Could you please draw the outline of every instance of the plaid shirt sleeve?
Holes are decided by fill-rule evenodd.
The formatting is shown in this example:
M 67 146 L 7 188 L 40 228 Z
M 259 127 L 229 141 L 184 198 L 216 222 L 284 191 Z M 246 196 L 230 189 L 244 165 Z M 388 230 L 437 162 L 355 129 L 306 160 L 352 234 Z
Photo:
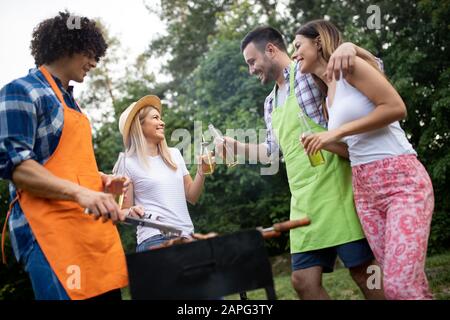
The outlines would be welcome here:
M 35 106 L 29 93 L 22 85 L 12 82 L 1 89 L 0 94 L 0 178 L 11 180 L 13 169 L 22 162 L 29 159 L 35 159 L 35 155 L 33 149 L 37 127 L 37 119 Z
M 264 105 L 264 118 L 266 126 L 266 138 L 264 144 L 266 145 L 267 151 L 267 156 L 269 156 L 270 157 L 274 153 L 279 151 L 279 147 L 276 141 L 276 139 L 274 135 L 272 124 L 272 115 L 274 100 L 274 91 L 272 91 L 268 97 L 267 95 Z
M 295 93 L 299 104 L 302 109 L 309 118 L 322 127 L 327 128 L 327 123 L 322 105 L 323 96 L 315 82 L 311 74 L 305 74 L 301 73 L 300 69 L 300 65 L 298 62 L 296 66 L 295 83 Z

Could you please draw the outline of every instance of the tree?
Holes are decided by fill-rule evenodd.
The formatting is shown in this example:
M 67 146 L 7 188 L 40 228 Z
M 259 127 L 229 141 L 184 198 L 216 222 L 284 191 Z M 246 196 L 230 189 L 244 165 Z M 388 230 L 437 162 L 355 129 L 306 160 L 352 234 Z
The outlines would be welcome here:
M 165 8 L 174 13 L 162 16 L 170 27 L 164 41 L 153 42 L 150 47 L 162 49 L 159 53 L 169 52 L 171 56 L 166 69 L 177 81 L 169 85 L 175 109 L 191 110 L 197 119 L 202 119 L 224 127 L 245 127 L 257 119 L 249 111 L 255 109 L 261 112 L 260 106 L 247 106 L 245 90 L 261 90 L 260 104 L 265 91 L 241 82 L 240 74 L 234 71 L 244 67 L 240 61 L 238 43 L 245 33 L 258 24 L 269 23 L 284 32 L 289 43 L 293 40 L 296 28 L 302 23 L 319 18 L 329 19 L 342 30 L 345 38 L 369 50 L 383 59 L 387 76 L 407 103 L 409 116 L 402 125 L 431 175 L 436 192 L 436 206 L 435 221 L 447 221 L 433 223 L 431 249 L 449 245 L 449 233 L 437 230 L 447 230 L 450 224 L 448 220 L 449 202 L 444 191 L 449 184 L 447 171 L 449 166 L 448 133 L 448 47 L 449 39 L 448 24 L 445 18 L 449 12 L 449 1 L 374 1 L 362 0 L 353 2 L 329 0 L 310 1 L 298 0 L 288 2 L 289 15 L 279 14 L 274 1 L 238 1 L 233 4 L 226 2 L 201 3 L 195 6 L 190 1 L 166 1 Z M 374 30 L 368 28 L 367 21 L 372 12 L 368 10 L 371 5 L 379 6 L 381 26 Z M 196 37 L 192 37 L 190 26 L 200 21 L 206 27 L 195 31 Z M 195 48 L 195 57 L 186 64 L 184 57 Z M 210 201 L 219 199 L 219 192 Z M 236 53 L 235 59 L 231 54 L 234 49 Z M 204 22 L 201 17 L 207 17 L 208 21 Z M 182 42 L 172 41 L 183 38 Z M 236 41 L 232 50 L 232 41 Z M 195 215 L 197 209 L 192 208 Z
M 270 86 L 262 87 L 255 78 L 250 77 L 240 50 L 240 41 L 248 30 L 255 26 L 260 19 L 258 15 L 261 11 L 255 11 L 249 3 L 245 2 L 240 5 L 231 6 L 228 12 L 217 14 L 217 31 L 214 36 L 209 36 L 208 51 L 204 53 L 194 71 L 186 77 L 181 87 L 177 87 L 176 104 L 178 109 L 187 110 L 196 121 L 201 121 L 204 131 L 208 123 L 212 123 L 221 130 L 230 129 L 264 129 L 262 118 L 263 111 L 262 107 L 265 97 L 271 90 Z M 215 174 L 206 180 L 204 193 L 198 205 L 189 207 L 197 231 L 206 232 L 213 230 L 222 233 L 232 232 L 244 228 L 253 228 L 258 225 L 267 225 L 289 218 L 290 195 L 284 169 L 280 167 L 280 173 L 275 176 L 261 176 L 258 165 L 242 165 L 229 169 L 217 165 Z M 285 250 L 287 239 L 283 238 L 268 244 L 272 252 L 280 252 Z M 195 165 L 191 169 L 195 172 Z

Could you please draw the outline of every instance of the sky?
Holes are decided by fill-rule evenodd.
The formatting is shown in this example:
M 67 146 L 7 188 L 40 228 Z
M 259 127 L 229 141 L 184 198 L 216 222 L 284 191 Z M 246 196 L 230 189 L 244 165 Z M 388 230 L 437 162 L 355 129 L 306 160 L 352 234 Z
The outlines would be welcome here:
M 137 0 L 117 1 L 95 0 L 4 0 L 0 2 L 0 88 L 9 82 L 27 74 L 29 69 L 34 67 L 34 62 L 29 49 L 32 31 L 37 24 L 43 20 L 55 16 L 58 12 L 67 9 L 73 14 L 95 18 L 99 17 L 109 30 L 110 34 L 119 38 L 124 50 L 127 54 L 128 60 L 122 62 L 124 66 L 131 61 L 146 49 L 151 40 L 164 33 L 165 29 L 164 25 L 155 14 L 150 14 L 143 2 L 155 8 L 159 6 L 160 0 Z M 75 87 L 75 95 L 84 89 L 83 84 L 72 83 Z

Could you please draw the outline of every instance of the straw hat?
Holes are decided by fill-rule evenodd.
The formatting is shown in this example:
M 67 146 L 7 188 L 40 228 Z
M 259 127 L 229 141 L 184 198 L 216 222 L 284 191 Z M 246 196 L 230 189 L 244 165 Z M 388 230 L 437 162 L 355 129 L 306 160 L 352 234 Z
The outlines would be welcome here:
M 136 102 L 134 102 L 121 113 L 119 120 L 119 130 L 123 137 L 123 140 L 125 144 L 128 139 L 130 128 L 133 120 L 137 113 L 143 108 L 149 106 L 153 106 L 158 110 L 161 115 L 162 113 L 162 107 L 160 99 L 154 95 L 148 95 L 143 97 Z

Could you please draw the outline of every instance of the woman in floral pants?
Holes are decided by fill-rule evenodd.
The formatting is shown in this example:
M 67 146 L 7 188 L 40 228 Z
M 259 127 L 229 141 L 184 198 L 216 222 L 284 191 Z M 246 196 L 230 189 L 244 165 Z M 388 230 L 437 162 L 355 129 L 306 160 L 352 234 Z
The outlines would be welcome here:
M 424 269 L 430 225 L 434 204 L 434 197 L 431 181 L 424 167 L 417 159 L 415 155 L 403 155 L 353 167 L 353 185 L 356 208 L 367 238 L 376 258 L 383 267 L 385 297 L 393 299 L 432 299 Z
M 306 24 L 297 31 L 294 43 L 296 50 L 294 57 L 302 63 L 301 72 L 314 74 L 327 90 L 327 104 L 329 116 L 328 131 L 311 135 L 302 139 L 306 152 L 310 154 L 314 154 L 330 143 L 341 141 L 347 143 L 353 175 L 353 185 L 356 208 L 368 241 L 376 258 L 382 267 L 384 275 L 384 286 L 385 296 L 389 299 L 432 299 L 424 269 L 431 221 L 434 206 L 434 195 L 431 181 L 424 167 L 417 158 L 417 154 L 409 142 L 398 121 L 406 117 L 406 107 L 398 93 L 378 69 L 374 59 L 368 57 L 364 60 L 358 57 L 353 61 L 347 62 L 353 65 L 353 72 L 337 79 L 327 72 L 326 67 L 333 52 L 341 43 L 341 35 L 334 25 L 324 20 L 317 20 Z

